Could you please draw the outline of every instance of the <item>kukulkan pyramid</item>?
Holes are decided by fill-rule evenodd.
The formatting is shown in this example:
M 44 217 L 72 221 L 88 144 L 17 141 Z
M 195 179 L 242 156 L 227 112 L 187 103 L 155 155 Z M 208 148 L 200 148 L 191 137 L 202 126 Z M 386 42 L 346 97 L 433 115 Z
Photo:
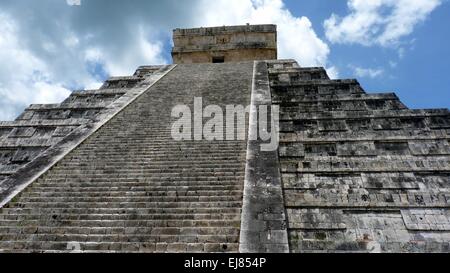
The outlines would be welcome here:
M 336 252 L 450 252 L 450 113 L 447 109 L 413 110 L 404 105 L 394 93 L 367 93 L 355 79 L 331 80 L 323 68 L 300 67 L 296 60 L 277 60 L 276 25 L 247 25 L 241 26 L 174 30 L 173 65 L 139 67 L 133 76 L 109 78 L 100 89 L 76 91 L 60 104 L 31 105 L 16 120 L 0 123 L 0 252 Z M 264 152 L 260 148 L 261 140 L 174 140 L 170 132 L 175 119 L 170 112 L 177 105 L 194 106 L 195 98 L 202 98 L 203 105 L 279 106 L 279 149 Z M 243 124 L 249 136 L 256 119 L 253 112 Z

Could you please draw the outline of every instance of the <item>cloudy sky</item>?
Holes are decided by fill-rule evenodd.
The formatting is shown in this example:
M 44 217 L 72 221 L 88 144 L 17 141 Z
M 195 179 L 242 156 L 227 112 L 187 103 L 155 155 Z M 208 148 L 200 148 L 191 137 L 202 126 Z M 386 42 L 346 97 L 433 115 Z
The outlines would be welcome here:
M 108 76 L 129 75 L 140 65 L 170 63 L 171 29 L 179 27 L 193 27 L 241 24 L 274 23 L 279 26 L 279 58 L 294 58 L 303 66 L 325 66 L 332 77 L 357 78 L 368 92 L 396 92 L 410 108 L 450 108 L 450 32 L 450 5 L 448 0 L 217 0 L 132 0 L 128 1 L 114 0 L 0 0 L 0 120 L 12 120 L 28 105 L 34 103 L 55 103 L 61 101 L 70 94 L 71 90 L 97 88 Z

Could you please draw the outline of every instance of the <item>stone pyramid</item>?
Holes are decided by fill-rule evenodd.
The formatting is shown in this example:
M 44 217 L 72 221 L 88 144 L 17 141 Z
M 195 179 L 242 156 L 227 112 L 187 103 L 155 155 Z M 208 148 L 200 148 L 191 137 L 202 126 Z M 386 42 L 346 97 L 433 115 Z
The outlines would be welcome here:
M 133 76 L 109 78 L 99 90 L 74 91 L 62 104 L 29 106 L 15 121 L 0 122 L 0 252 L 405 252 L 450 252 L 450 113 L 447 109 L 413 110 L 406 107 L 394 93 L 366 93 L 356 79 L 331 80 L 323 68 L 303 68 L 294 60 L 276 60 L 276 26 L 270 25 L 244 26 L 174 30 L 174 65 L 139 67 Z M 279 106 L 279 148 L 275 151 L 260 151 L 260 140 L 195 140 L 175 141 L 171 135 L 172 123 L 171 109 L 177 105 L 193 106 L 195 97 L 202 97 L 204 105 L 266 105 Z M 245 127 L 249 135 L 254 121 L 251 114 Z

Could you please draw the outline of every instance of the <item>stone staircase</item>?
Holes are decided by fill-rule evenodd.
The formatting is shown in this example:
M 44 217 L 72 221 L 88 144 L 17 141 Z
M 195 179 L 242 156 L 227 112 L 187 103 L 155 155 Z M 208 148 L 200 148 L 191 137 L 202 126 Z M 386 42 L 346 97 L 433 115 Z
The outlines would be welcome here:
M 221 106 L 232 104 L 246 105 L 250 103 L 253 63 L 234 64 L 205 64 L 179 65 L 128 106 L 5 206 L 0 212 L 0 252 L 53 252 L 77 250 L 89 252 L 237 252 L 238 248 L 246 151 L 246 141 L 174 141 L 171 136 L 172 117 L 171 110 L 175 105 L 184 104 L 193 108 L 194 97 L 202 97 L 204 105 L 215 104 Z

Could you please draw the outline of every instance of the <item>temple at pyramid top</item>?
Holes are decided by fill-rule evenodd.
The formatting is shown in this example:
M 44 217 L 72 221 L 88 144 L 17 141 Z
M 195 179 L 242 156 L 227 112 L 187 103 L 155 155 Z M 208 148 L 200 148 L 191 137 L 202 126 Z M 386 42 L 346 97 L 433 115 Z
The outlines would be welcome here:
M 277 29 L 276 25 L 248 25 L 238 26 L 230 26 L 203 28 L 181 29 L 175 29 L 173 33 L 173 38 L 174 46 L 172 52 L 173 61 L 175 64 L 190 63 L 215 63 L 234 62 L 258 60 L 277 60 Z

